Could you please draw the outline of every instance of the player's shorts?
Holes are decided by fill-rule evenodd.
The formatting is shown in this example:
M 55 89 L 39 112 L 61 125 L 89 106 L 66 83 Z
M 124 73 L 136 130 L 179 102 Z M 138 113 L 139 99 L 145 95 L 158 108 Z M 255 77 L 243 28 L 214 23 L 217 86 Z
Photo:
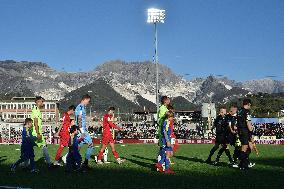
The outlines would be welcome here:
M 241 142 L 242 145 L 248 145 L 249 143 L 250 138 L 249 134 L 249 130 L 247 129 L 240 129 L 239 132 L 239 138 Z
M 166 146 L 165 149 L 166 152 L 173 152 L 173 148 L 171 147 Z
M 113 139 L 112 135 L 103 135 L 102 140 L 102 144 L 106 145 L 110 143 L 115 143 L 114 139 Z
M 217 136 L 216 134 L 216 139 L 215 143 L 222 144 L 226 144 L 227 142 L 226 143 L 226 139 L 225 135 L 219 134 Z
M 87 144 L 92 143 L 92 139 L 90 135 L 87 131 L 82 132 L 84 133 L 85 137 L 84 138 L 80 143 L 81 144 Z M 81 136 L 81 132 L 79 135 L 78 133 L 78 138 L 82 137 Z
M 165 144 L 163 144 L 160 150 L 163 152 L 173 152 L 173 148 L 171 147 L 169 147 Z
M 68 146 L 70 138 L 70 135 L 68 134 L 61 134 L 60 137 L 60 145 L 62 145 L 66 147 Z
M 227 133 L 226 139 L 226 143 L 232 145 L 230 146 L 234 146 L 236 142 L 236 135 L 235 135 L 231 133 L 229 133 L 228 135 Z
M 35 157 L 33 147 L 31 146 L 21 146 L 21 159 L 25 159 L 26 160 L 32 158 L 34 158 Z

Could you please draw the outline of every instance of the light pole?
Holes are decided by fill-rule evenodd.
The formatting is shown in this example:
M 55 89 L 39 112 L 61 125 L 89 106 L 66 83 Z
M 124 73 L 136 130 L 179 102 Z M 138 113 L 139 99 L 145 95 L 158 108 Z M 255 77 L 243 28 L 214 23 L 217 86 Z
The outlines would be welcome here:
M 92 104 L 90 107 L 90 120 L 92 116 Z
M 148 14 L 147 23 L 155 24 L 154 25 L 155 33 L 155 40 L 154 38 L 155 44 L 155 54 L 153 62 L 156 64 L 156 99 L 157 117 L 158 119 L 159 101 L 159 73 L 158 50 L 158 44 L 157 27 L 157 23 L 164 23 L 165 17 L 165 10 L 157 9 L 153 8 L 149 8 L 151 9 L 148 9 Z
M 89 111 L 90 115 L 89 114 L 90 117 L 90 123 L 92 123 L 92 104 L 90 104 L 90 113 Z M 94 91 L 90 90 L 89 89 L 88 93 L 92 93 Z

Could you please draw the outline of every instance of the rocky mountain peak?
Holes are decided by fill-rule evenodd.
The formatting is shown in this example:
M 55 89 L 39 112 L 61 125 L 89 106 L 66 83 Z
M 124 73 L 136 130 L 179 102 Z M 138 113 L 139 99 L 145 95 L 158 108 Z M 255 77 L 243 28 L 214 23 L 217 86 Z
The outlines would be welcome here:
M 105 63 L 98 66 L 92 71 L 75 73 L 59 72 L 49 67 L 47 64 L 39 62 L 28 62 L 26 61 L 18 62 L 10 60 L 0 61 L 0 78 L 2 82 L 0 84 L 0 98 L 6 98 L 15 95 L 41 95 L 48 99 L 64 100 L 66 97 L 71 98 L 78 91 L 82 89 L 87 93 L 89 88 L 105 91 L 105 89 L 110 89 L 117 94 L 113 96 L 119 97 L 122 104 L 124 100 L 128 103 L 133 102 L 132 107 L 142 106 L 142 104 L 151 104 L 155 103 L 156 81 L 156 65 L 149 61 L 139 62 L 127 62 L 119 60 L 111 61 Z M 181 99 L 178 101 L 187 101 L 190 103 L 199 104 L 210 101 L 218 103 L 222 103 L 245 95 L 251 92 L 253 93 L 262 92 L 267 93 L 284 92 L 284 82 L 270 79 L 253 80 L 242 83 L 223 77 L 208 76 L 207 78 L 196 78 L 191 80 L 187 80 L 174 73 L 171 69 L 164 65 L 159 64 L 159 89 L 160 95 L 167 95 L 174 99 Z M 103 94 L 96 91 L 99 96 L 98 101 L 105 102 Z

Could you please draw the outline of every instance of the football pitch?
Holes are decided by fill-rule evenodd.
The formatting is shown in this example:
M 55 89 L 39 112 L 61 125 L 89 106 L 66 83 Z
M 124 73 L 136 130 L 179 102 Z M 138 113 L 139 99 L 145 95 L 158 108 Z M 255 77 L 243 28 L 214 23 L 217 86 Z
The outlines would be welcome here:
M 165 175 L 155 171 L 154 166 L 158 148 L 157 145 L 147 144 L 137 144 L 139 145 L 129 144 L 123 145 L 117 144 L 116 147 L 120 155 L 127 160 L 124 164 L 119 165 L 115 162 L 109 147 L 109 158 L 110 164 L 96 165 L 93 159 L 89 162 L 92 169 L 85 173 L 65 173 L 64 167 L 59 167 L 48 169 L 42 158 L 41 150 L 35 147 L 37 168 L 41 171 L 37 175 L 24 171 L 19 166 L 15 174 L 9 171 L 9 166 L 19 158 L 20 154 L 20 145 L 0 145 L 0 186 L 10 186 L 26 188 L 36 188 L 40 189 L 51 188 L 78 188 L 128 188 L 132 189 L 143 188 L 156 188 L 219 188 L 248 188 L 252 189 L 257 188 L 283 188 L 284 170 L 284 146 L 278 145 L 258 145 L 260 156 L 258 157 L 253 153 L 251 156 L 251 161 L 256 163 L 256 166 L 247 171 L 241 171 L 227 166 L 227 157 L 223 153 L 220 166 L 208 165 L 203 162 L 207 157 L 210 149 L 213 145 L 181 145 L 180 148 L 172 159 L 173 163 L 172 168 L 175 172 L 175 175 Z M 56 145 L 49 145 L 50 153 L 53 159 L 57 148 Z M 98 146 L 95 146 L 95 153 L 98 153 Z M 82 153 L 86 149 L 82 149 Z

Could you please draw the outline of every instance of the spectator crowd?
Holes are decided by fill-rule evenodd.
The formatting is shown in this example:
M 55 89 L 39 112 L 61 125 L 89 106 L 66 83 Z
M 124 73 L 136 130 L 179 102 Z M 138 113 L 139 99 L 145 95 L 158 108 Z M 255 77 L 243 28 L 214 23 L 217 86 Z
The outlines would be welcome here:
M 118 124 L 120 127 L 124 129 L 124 131 L 118 132 L 116 132 L 116 138 L 119 139 L 151 139 L 156 138 L 156 137 L 158 133 L 158 126 L 151 122 L 122 122 Z M 189 128 L 188 124 L 176 124 L 174 128 L 175 132 L 175 135 L 180 139 L 200 139 L 204 138 L 203 130 L 201 126 L 196 126 L 196 129 L 193 129 Z M 92 131 L 94 135 L 100 134 L 101 130 L 97 128 L 92 128 Z
M 10 124 L 12 125 L 6 124 L 0 124 L 0 141 L 3 143 L 16 144 L 21 142 L 22 132 L 23 126 L 20 124 Z M 56 132 L 52 133 L 52 131 L 51 126 L 44 126 L 43 128 L 44 130 L 43 135 L 44 135 L 46 139 L 50 139 L 49 135 L 50 136 L 51 136 Z
M 260 138 L 262 136 L 276 136 L 276 139 L 283 139 L 284 137 L 284 125 L 281 123 L 256 123 L 258 124 L 253 124 L 254 129 L 253 134 L 253 135 L 258 137 Z

